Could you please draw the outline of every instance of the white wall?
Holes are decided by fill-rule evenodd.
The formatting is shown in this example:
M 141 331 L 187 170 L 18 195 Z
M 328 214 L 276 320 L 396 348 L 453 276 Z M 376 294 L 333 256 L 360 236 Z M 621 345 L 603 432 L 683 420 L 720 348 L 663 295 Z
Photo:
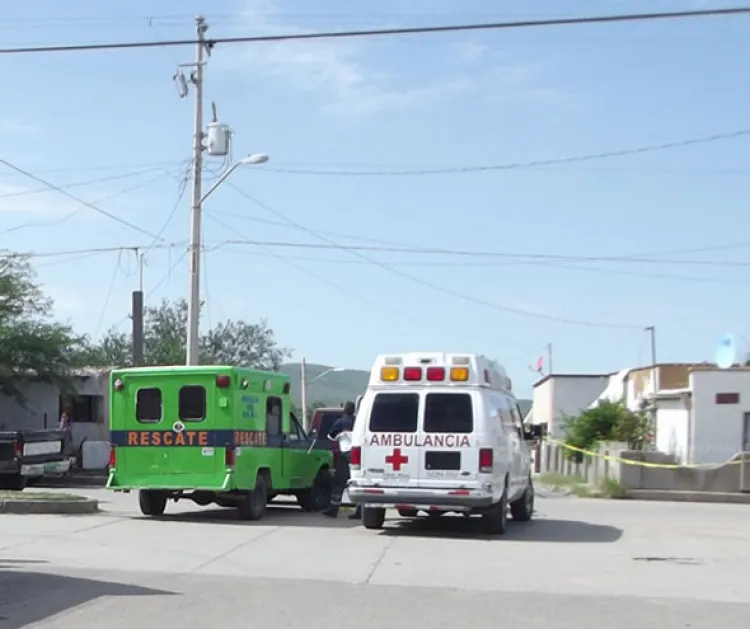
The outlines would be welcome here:
M 575 416 L 588 407 L 601 393 L 605 388 L 608 382 L 608 376 L 577 376 L 553 375 L 533 389 L 533 407 L 534 411 L 533 420 L 535 424 L 547 423 L 550 436 L 557 439 L 562 438 L 564 434 L 563 420 L 565 415 Z
M 687 462 L 689 426 L 689 411 L 680 397 L 676 399 L 658 399 L 656 406 L 656 450 L 674 455 L 680 462 Z
M 693 371 L 690 375 L 690 384 L 692 391 L 692 431 L 690 447 L 690 463 L 722 463 L 743 450 L 742 437 L 744 412 L 750 412 L 750 370 L 717 370 L 715 371 Z M 738 404 L 715 404 L 716 393 L 739 393 L 740 399 Z

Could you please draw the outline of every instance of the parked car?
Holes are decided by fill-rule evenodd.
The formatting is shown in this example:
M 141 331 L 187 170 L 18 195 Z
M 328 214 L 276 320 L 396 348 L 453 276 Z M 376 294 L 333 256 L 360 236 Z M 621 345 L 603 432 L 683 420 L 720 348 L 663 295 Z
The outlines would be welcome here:
M 56 430 L 51 431 L 21 430 L 17 431 L 0 431 L 0 490 L 21 490 L 28 484 L 48 475 L 59 475 L 69 473 L 71 466 L 71 458 L 65 451 L 65 433 Z

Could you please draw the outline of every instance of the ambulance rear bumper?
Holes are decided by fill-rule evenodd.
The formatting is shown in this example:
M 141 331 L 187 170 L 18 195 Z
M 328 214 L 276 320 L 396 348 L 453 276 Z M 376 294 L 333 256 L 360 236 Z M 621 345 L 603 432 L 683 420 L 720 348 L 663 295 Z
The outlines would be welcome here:
M 348 488 L 349 499 L 355 504 L 379 505 L 386 506 L 407 505 L 415 507 L 423 507 L 427 509 L 431 507 L 451 507 L 463 509 L 481 509 L 491 507 L 494 502 L 492 492 L 486 489 L 473 489 L 469 490 L 455 489 L 419 489 L 388 487 L 360 486 L 350 486 Z

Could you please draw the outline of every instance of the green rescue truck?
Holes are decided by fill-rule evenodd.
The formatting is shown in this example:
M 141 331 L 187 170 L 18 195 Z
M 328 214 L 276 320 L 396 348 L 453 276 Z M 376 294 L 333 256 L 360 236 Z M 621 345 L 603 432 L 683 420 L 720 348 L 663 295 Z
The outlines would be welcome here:
M 118 491 L 138 490 L 141 513 L 151 516 L 163 515 L 168 500 L 190 499 L 200 505 L 217 504 L 223 507 L 236 507 L 241 518 L 255 520 L 263 518 L 267 503 L 279 494 L 293 495 L 305 511 L 323 510 L 330 503 L 332 455 L 325 443 L 318 444 L 307 435 L 291 411 L 290 382 L 285 374 L 225 366 L 175 366 L 116 369 L 110 375 L 110 425 L 112 450 L 107 488 Z

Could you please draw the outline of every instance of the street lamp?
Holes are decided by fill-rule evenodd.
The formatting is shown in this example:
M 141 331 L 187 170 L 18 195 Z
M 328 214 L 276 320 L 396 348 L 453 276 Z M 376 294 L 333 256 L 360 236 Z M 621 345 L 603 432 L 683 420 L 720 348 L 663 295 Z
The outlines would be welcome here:
M 307 385 L 308 383 L 306 373 L 306 362 L 303 357 L 300 364 L 301 373 L 300 371 L 301 398 L 302 412 L 302 424 L 306 431 L 309 430 L 307 407 Z M 344 371 L 345 369 L 341 367 L 333 367 L 325 370 L 310 380 L 311 383 L 331 373 Z
M 191 256 L 190 265 L 190 290 L 188 298 L 187 347 L 186 365 L 197 365 L 199 361 L 199 326 L 200 292 L 199 282 L 200 272 L 200 259 L 202 235 L 201 230 L 201 215 L 203 202 L 240 166 L 262 164 L 269 161 L 269 155 L 262 154 L 250 154 L 234 163 L 220 176 L 203 196 L 194 195 L 192 210 L 190 252 Z M 196 168 L 195 178 L 200 181 L 200 169 Z M 197 183 L 198 191 L 201 184 Z

